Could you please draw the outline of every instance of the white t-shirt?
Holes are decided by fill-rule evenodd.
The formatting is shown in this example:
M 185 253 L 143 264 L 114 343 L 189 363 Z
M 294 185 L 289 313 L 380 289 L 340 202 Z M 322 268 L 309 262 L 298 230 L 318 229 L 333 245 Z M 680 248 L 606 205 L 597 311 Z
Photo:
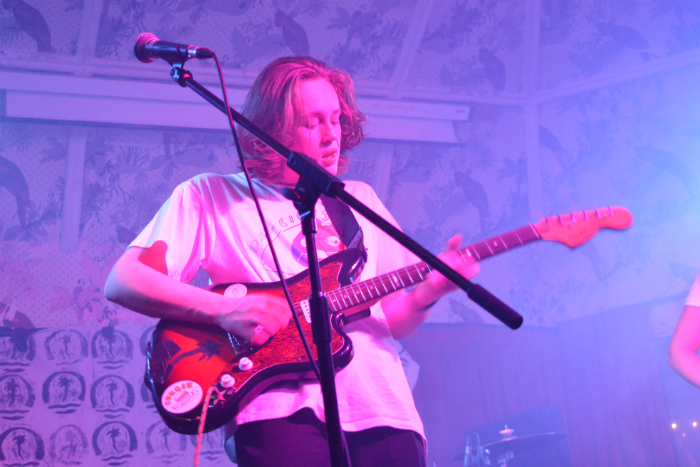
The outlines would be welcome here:
M 243 174 L 229 175 L 202 174 L 178 186 L 153 219 L 130 245 L 146 248 L 159 240 L 167 244 L 166 260 L 169 276 L 181 282 L 190 282 L 200 268 L 206 271 L 213 283 L 248 282 L 272 282 L 279 281 L 258 216 Z M 387 426 L 414 431 L 426 438 L 381 305 L 376 303 L 371 309 L 371 316 L 348 325 L 345 329 L 352 341 L 355 350 L 353 359 L 348 366 L 337 373 L 336 380 L 341 425 L 345 431 L 357 431 L 379 426 Z M 258 181 L 253 181 L 285 278 L 307 269 L 305 248 L 298 214 L 292 203 L 281 195 L 281 187 L 264 185 Z M 237 424 L 289 416 L 304 407 L 311 408 L 320 420 L 325 420 L 321 390 L 317 381 L 265 391 L 243 409 L 235 418 Z M 417 258 L 358 214 L 354 213 L 363 232 L 368 258 L 360 280 L 366 280 L 418 262 Z M 322 259 L 344 249 L 321 202 L 316 207 L 318 256 Z M 348 192 L 395 226 L 395 221 L 368 185 L 360 182 L 345 182 Z

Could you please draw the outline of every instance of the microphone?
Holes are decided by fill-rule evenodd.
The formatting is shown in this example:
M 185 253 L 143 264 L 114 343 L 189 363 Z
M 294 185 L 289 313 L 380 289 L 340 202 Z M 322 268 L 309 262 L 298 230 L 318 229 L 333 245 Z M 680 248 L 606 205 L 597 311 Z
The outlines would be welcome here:
M 148 33 L 142 33 L 137 39 L 134 46 L 134 53 L 137 59 L 144 63 L 150 63 L 155 61 L 156 59 L 161 58 L 172 64 L 175 62 L 183 63 L 190 58 L 203 59 L 211 58 L 214 54 L 208 49 L 190 45 L 180 44 L 159 40 L 154 34 Z

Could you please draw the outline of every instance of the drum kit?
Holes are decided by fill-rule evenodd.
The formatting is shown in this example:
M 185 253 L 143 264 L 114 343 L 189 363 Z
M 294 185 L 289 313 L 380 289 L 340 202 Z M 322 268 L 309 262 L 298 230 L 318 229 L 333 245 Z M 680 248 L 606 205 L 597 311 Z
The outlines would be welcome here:
M 565 438 L 567 434 L 561 433 L 546 433 L 531 435 L 520 436 L 520 437 L 513 436 L 514 430 L 510 429 L 506 425 L 504 430 L 498 432 L 503 436 L 501 440 L 482 445 L 479 442 L 479 436 L 474 432 L 470 432 L 467 437 L 465 452 L 455 457 L 453 460 L 463 461 L 463 467 L 483 465 L 491 465 L 493 460 L 500 467 L 507 467 L 507 463 L 515 457 L 515 455 L 532 450 L 537 450 L 553 444 Z

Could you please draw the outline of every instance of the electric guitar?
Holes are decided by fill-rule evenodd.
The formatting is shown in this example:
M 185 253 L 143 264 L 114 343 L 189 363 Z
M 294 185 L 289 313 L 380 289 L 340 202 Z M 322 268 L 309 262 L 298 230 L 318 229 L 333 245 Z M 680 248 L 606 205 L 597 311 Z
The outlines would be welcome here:
M 167 426 L 179 433 L 196 435 L 206 392 L 214 385 L 212 396 L 209 400 L 204 432 L 211 431 L 225 425 L 248 403 L 268 387 L 279 381 L 308 379 L 313 371 L 295 326 L 287 326 L 260 347 L 252 347 L 244 340 L 218 327 L 163 319 L 157 325 L 147 349 L 147 367 L 145 382 L 153 394 L 156 407 Z M 418 263 L 362 282 L 352 283 L 352 272 L 360 258 L 357 250 L 344 250 L 320 262 L 320 269 L 323 289 L 328 300 L 333 330 L 332 351 L 336 369 L 342 369 L 350 362 L 353 352 L 352 344 L 342 327 L 352 320 L 369 316 L 369 307 L 387 294 L 423 281 L 431 269 L 424 263 Z M 624 229 L 632 224 L 632 215 L 623 207 L 610 207 L 544 218 L 538 222 L 460 249 L 458 253 L 481 260 L 536 240 L 554 240 L 573 247 L 587 241 L 601 228 Z M 286 280 L 297 313 L 308 340 L 312 340 L 308 299 L 311 289 L 307 270 Z M 283 296 L 282 284 L 277 283 L 221 284 L 210 287 L 211 292 L 237 296 L 253 293 L 265 293 Z M 317 358 L 316 347 L 312 346 L 313 357 Z

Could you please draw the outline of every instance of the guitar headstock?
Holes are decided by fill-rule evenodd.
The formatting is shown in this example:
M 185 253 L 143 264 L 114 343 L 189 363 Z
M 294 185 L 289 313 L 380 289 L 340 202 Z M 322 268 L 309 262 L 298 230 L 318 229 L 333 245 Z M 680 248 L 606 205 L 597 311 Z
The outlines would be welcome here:
M 570 247 L 575 247 L 588 240 L 602 228 L 623 229 L 632 226 L 632 215 L 625 207 L 614 206 L 592 210 L 572 212 L 558 216 L 553 216 L 542 219 L 533 226 L 544 240 L 553 240 L 561 242 Z

